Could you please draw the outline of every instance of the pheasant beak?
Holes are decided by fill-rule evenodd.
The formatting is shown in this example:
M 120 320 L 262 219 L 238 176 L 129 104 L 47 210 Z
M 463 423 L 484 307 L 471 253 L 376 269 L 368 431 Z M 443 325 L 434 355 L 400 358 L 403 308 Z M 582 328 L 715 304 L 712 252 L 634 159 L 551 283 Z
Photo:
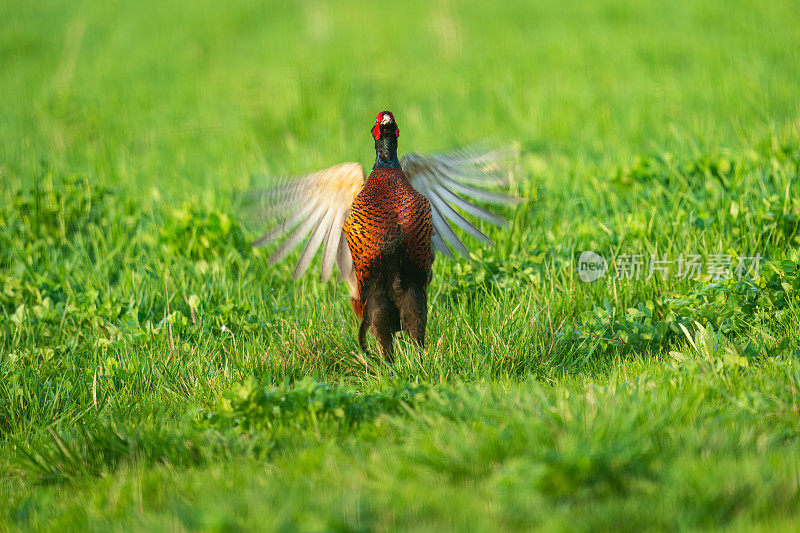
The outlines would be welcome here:
M 381 121 L 381 125 L 389 124 L 389 123 L 393 122 L 393 118 L 391 114 L 387 113 L 384 113 Z

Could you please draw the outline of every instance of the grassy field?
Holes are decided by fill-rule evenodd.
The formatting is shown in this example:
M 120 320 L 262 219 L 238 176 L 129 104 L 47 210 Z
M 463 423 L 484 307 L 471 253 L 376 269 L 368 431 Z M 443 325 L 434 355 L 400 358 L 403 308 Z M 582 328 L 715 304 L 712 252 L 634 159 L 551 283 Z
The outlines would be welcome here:
M 0 9 L 0 524 L 5 529 L 491 530 L 799 529 L 800 511 L 800 17 L 793 1 L 640 2 L 624 0 L 501 3 L 405 2 L 389 11 L 372 2 L 275 4 L 256 2 L 2 2 Z M 369 130 L 377 110 L 393 109 L 401 129 L 400 151 L 432 152 L 479 141 L 516 144 L 520 155 L 511 190 L 531 200 L 502 214 L 514 221 L 509 229 L 483 228 L 498 244 L 489 250 L 472 240 L 473 260 L 435 261 L 426 351 L 420 355 L 401 339 L 394 367 L 360 356 L 345 285 L 321 284 L 312 275 L 293 285 L 290 264 L 268 267 L 268 251 L 247 246 L 265 224 L 239 197 L 266 176 L 304 173 L 345 160 L 371 165 L 374 155 Z M 579 255 L 588 249 L 610 263 L 608 275 L 587 284 L 579 278 Z M 696 256 L 698 275 L 682 276 L 680 259 Z M 710 266 L 725 256 L 731 271 L 716 276 Z M 652 253 L 669 269 L 649 277 Z

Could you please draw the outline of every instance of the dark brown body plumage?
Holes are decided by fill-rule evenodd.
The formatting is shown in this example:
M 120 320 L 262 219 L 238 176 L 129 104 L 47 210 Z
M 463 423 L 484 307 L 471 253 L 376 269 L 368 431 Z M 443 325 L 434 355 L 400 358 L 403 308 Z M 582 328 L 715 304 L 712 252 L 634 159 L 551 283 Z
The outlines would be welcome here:
M 359 343 L 366 352 L 366 333 L 369 328 L 379 341 L 384 357 L 392 359 L 392 342 L 394 334 L 401 330 L 406 331 L 414 342 L 423 347 L 427 316 L 427 286 L 430 281 L 433 256 L 431 241 L 433 230 L 430 205 L 427 199 L 413 188 L 400 168 L 379 167 L 372 171 L 363 189 L 356 198 L 343 227 L 352 258 L 358 286 L 358 298 L 353 299 L 354 310 L 362 321 L 359 333 Z

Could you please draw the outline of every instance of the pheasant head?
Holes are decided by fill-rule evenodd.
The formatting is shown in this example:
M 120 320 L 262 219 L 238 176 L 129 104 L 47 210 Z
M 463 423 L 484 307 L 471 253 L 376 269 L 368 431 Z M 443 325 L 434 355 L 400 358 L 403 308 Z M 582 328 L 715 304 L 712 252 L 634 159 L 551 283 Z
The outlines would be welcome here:
M 397 157 L 397 149 L 399 133 L 399 128 L 396 123 L 393 114 L 389 111 L 382 111 L 377 114 L 374 125 L 371 132 L 375 140 L 376 160 L 373 168 L 386 167 L 400 168 L 400 164 Z

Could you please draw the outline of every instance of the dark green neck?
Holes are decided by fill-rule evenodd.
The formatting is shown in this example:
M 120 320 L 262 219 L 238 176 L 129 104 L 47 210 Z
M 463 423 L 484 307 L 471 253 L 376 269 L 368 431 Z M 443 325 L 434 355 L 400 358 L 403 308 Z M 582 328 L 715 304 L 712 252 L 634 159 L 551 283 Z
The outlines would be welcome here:
M 397 155 L 397 137 L 395 131 L 381 131 L 381 137 L 375 140 L 376 160 L 373 168 L 379 168 L 383 167 L 394 168 L 400 168 L 400 164 Z

